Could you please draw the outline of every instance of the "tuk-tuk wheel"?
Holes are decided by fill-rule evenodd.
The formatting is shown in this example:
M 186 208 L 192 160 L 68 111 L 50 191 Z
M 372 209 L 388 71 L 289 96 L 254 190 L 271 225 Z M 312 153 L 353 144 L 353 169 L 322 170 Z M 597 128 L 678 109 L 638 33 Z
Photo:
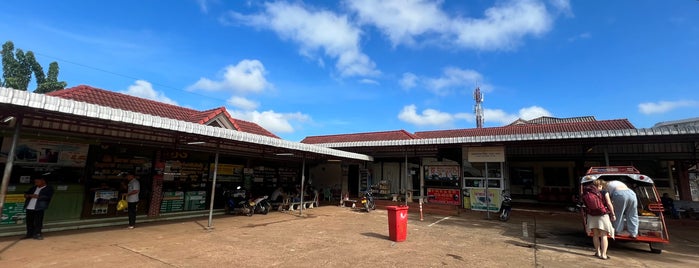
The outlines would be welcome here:
M 660 243 L 649 243 L 650 247 L 650 251 L 653 253 L 657 254 L 661 254 L 664 247 L 664 245 Z

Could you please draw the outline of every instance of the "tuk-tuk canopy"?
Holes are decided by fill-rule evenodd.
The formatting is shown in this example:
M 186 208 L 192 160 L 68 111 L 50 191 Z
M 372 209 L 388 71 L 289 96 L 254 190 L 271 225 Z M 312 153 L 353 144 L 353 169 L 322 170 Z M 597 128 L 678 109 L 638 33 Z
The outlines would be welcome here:
M 586 175 L 581 178 L 581 184 L 589 183 L 602 177 L 609 176 L 623 176 L 638 182 L 641 182 L 649 184 L 653 184 L 653 180 L 649 177 L 640 173 L 635 167 L 631 166 L 605 166 L 603 167 L 592 167 L 587 171 Z

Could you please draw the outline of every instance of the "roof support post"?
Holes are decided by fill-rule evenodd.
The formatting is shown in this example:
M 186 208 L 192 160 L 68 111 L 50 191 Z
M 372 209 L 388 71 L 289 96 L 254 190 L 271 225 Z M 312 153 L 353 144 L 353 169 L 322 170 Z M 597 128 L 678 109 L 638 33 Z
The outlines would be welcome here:
M 2 212 L 5 204 L 6 194 L 13 166 L 15 156 L 15 152 L 16 146 L 18 142 L 22 121 L 22 117 L 15 117 L 14 121 L 15 127 L 12 141 L 11 146 L 9 152 L 7 156 L 7 161 L 5 166 L 1 184 L 0 189 L 0 212 Z
M 214 228 L 212 220 L 214 203 L 214 199 L 217 176 L 219 157 L 219 149 L 220 145 L 217 143 L 216 147 L 215 156 L 213 175 L 211 190 L 210 202 L 208 220 L 208 224 L 206 229 L 210 230 Z
M 305 190 L 304 186 L 305 182 L 305 166 L 306 162 L 305 153 L 302 157 L 302 165 L 301 184 L 300 203 L 301 203 L 299 213 L 300 216 L 303 215 L 304 205 L 304 196 Z

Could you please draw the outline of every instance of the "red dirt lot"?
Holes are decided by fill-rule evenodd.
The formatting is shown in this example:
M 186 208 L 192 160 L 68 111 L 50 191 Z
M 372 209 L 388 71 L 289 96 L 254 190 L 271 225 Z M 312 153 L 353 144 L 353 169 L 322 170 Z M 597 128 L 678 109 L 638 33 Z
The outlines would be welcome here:
M 693 267 L 698 265 L 699 234 L 697 225 L 676 224 L 676 230 L 670 229 L 672 243 L 660 254 L 649 253 L 647 244 L 618 243 L 610 246 L 610 261 L 594 258 L 590 239 L 584 236 L 577 214 L 566 212 L 547 213 L 514 210 L 512 219 L 507 222 L 486 219 L 486 213 L 469 211 L 456 216 L 425 215 L 423 222 L 416 213 L 409 214 L 407 241 L 395 243 L 389 239 L 387 213 L 384 209 L 367 213 L 355 209 L 332 206 L 322 206 L 303 212 L 272 212 L 267 215 L 241 216 L 218 216 L 214 218 L 214 230 L 206 230 L 207 217 L 174 222 L 144 223 L 129 231 L 126 226 L 46 233 L 43 241 L 21 240 L 17 237 L 0 238 L 0 267 L 232 267 L 497 267 L 596 267 L 605 266 L 650 267 L 654 266 Z

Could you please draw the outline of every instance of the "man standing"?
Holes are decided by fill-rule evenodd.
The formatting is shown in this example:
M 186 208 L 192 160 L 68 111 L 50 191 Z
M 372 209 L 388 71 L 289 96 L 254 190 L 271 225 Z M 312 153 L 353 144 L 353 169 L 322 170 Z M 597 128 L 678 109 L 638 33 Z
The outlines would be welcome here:
M 25 200 L 26 220 L 26 230 L 27 230 L 25 238 L 33 238 L 39 240 L 43 240 L 42 232 L 43 224 L 44 212 L 48 207 L 54 191 L 52 187 L 47 185 L 46 180 L 47 173 L 42 175 L 34 179 L 34 186 L 27 190 L 24 194 Z
M 129 224 L 128 229 L 132 229 L 135 228 L 137 208 L 137 205 L 139 201 L 140 183 L 135 177 L 133 173 L 129 172 L 125 172 L 124 174 L 128 181 L 127 193 L 125 193 L 128 204 L 128 214 Z

